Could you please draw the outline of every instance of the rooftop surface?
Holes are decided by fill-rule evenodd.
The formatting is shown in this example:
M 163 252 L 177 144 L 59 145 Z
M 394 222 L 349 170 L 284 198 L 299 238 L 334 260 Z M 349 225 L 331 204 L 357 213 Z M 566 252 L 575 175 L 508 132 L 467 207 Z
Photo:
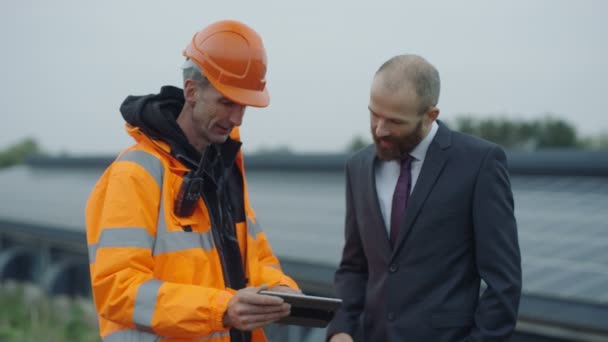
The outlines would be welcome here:
M 570 164 L 560 172 L 540 172 L 536 169 L 512 164 L 511 176 L 522 256 L 524 294 L 539 297 L 608 308 L 608 172 L 601 163 L 590 171 L 584 159 L 580 169 L 588 168 L 586 172 L 577 172 Z M 338 264 L 343 243 L 344 181 L 340 163 L 346 158 L 336 157 L 316 159 L 319 167 L 314 169 L 309 162 L 297 161 L 307 167 L 295 168 L 283 158 L 277 158 L 273 168 L 272 159 L 252 159 L 247 174 L 249 189 L 254 209 L 272 244 L 274 251 L 281 257 L 326 267 L 334 267 Z M 62 164 L 37 162 L 0 171 L 0 219 L 79 231 L 84 231 L 84 210 L 87 198 L 108 160 L 85 168 L 69 163 Z M 539 165 L 545 167 L 552 162 L 543 160 Z M 527 157 L 529 162 L 534 163 L 534 158 Z

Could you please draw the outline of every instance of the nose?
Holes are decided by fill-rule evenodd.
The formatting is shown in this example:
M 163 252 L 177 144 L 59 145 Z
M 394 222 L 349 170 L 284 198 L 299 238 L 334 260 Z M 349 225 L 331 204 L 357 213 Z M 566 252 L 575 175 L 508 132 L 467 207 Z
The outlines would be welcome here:
M 233 110 L 230 116 L 230 122 L 235 126 L 240 126 L 242 123 L 246 106 L 240 105 L 235 105 Z
M 374 129 L 375 135 L 378 137 L 385 137 L 389 135 L 390 131 L 386 128 L 385 121 L 381 119 L 380 119 L 376 121 Z

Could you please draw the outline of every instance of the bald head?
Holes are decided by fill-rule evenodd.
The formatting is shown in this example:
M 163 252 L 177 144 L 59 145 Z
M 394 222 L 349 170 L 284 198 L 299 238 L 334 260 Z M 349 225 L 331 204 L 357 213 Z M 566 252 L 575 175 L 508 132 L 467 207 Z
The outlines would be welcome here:
M 392 91 L 407 90 L 407 86 L 414 87 L 419 100 L 418 106 L 419 114 L 422 114 L 432 107 L 437 106 L 440 90 L 440 81 L 439 74 L 435 67 L 423 58 L 416 55 L 400 55 L 392 58 L 385 62 L 378 70 L 375 75 L 375 80 L 380 81 L 383 86 Z

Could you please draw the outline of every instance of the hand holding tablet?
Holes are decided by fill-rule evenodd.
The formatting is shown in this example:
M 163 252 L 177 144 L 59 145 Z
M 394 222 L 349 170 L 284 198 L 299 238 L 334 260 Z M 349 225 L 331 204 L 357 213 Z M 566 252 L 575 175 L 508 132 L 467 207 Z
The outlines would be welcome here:
M 259 294 L 279 297 L 291 305 L 291 314 L 277 322 L 282 324 L 306 326 L 311 327 L 326 327 L 333 318 L 336 310 L 340 307 L 342 300 L 335 298 L 312 296 L 301 294 L 272 291 L 265 290 L 259 292 Z

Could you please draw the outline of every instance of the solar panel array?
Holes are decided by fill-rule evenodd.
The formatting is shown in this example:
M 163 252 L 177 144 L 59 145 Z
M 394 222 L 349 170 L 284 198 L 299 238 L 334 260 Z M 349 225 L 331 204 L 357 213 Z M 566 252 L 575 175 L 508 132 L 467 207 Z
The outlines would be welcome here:
M 597 303 L 608 304 L 608 179 L 598 178 L 527 176 L 512 176 L 512 183 L 522 258 L 524 293 Z M 280 254 L 335 266 L 339 261 L 343 240 L 344 190 L 343 177 L 337 174 L 281 173 L 250 173 L 250 189 L 253 205 L 269 235 L 275 251 Z
M 608 178 L 586 177 L 511 176 L 518 224 L 523 267 L 524 293 L 604 305 L 608 305 Z M 284 257 L 325 265 L 336 266 L 340 258 L 343 241 L 344 187 L 343 176 L 339 173 L 249 171 L 248 178 L 252 203 L 262 226 L 266 229 L 275 252 Z M 84 229 L 84 209 L 88 195 L 102 170 L 57 169 L 35 170 L 23 166 L 0 171 L 0 218 L 78 230 Z

